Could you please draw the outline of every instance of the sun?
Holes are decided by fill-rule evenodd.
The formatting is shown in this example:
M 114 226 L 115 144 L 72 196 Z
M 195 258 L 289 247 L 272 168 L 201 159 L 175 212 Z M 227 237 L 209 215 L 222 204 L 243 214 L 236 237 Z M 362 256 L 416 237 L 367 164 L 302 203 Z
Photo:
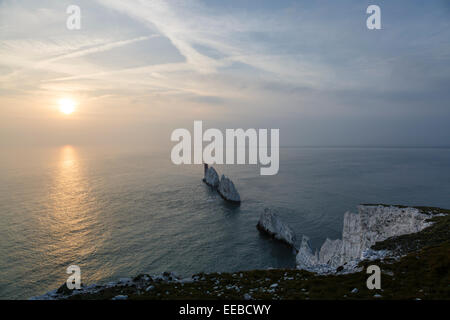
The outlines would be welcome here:
M 75 110 L 76 102 L 70 99 L 60 99 L 59 102 L 60 111 L 65 114 L 67 115 L 72 114 Z

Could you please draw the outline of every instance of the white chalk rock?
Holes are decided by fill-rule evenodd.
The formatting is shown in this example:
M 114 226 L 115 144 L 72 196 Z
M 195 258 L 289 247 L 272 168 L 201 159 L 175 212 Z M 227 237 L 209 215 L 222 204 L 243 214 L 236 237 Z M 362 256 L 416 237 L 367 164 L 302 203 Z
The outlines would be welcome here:
M 233 183 L 230 179 L 223 175 L 222 175 L 221 179 L 219 183 L 218 190 L 219 194 L 226 200 L 232 202 L 240 203 L 241 199 L 240 200 L 240 196 Z
M 275 211 L 268 209 L 270 208 L 265 208 L 263 213 L 260 216 L 259 223 L 258 221 L 257 227 L 259 230 L 268 234 L 276 239 L 284 242 L 291 246 L 295 247 L 296 236 L 292 229 L 281 220 Z
M 316 266 L 318 262 L 318 259 L 317 254 L 314 254 L 311 248 L 309 243 L 309 239 L 307 236 L 303 236 L 301 244 L 299 250 L 297 254 L 296 259 L 297 268 L 300 269 L 310 270 Z
M 214 168 L 212 167 L 210 167 L 205 170 L 204 182 L 208 185 L 214 188 L 217 188 L 219 185 L 219 178 L 218 174 Z
M 327 238 L 323 245 L 322 246 L 318 254 L 319 261 L 322 263 L 327 264 L 332 266 L 339 265 L 340 265 L 341 258 L 340 254 L 342 246 L 342 240 L 338 239 L 334 240 L 331 240 Z
M 375 256 L 385 256 L 386 252 L 375 253 L 369 250 L 375 243 L 396 236 L 418 232 L 430 225 L 432 223 L 426 221 L 431 216 L 421 213 L 417 208 L 406 207 L 375 205 L 360 205 L 358 208 L 359 214 L 346 212 L 344 216 L 344 223 L 342 236 L 342 240 L 326 240 L 315 259 L 309 247 L 302 240 L 302 245 L 297 255 L 297 268 L 309 270 L 315 269 L 327 272 L 343 265 L 344 269 L 356 266 L 358 261 L 368 258 L 368 252 Z

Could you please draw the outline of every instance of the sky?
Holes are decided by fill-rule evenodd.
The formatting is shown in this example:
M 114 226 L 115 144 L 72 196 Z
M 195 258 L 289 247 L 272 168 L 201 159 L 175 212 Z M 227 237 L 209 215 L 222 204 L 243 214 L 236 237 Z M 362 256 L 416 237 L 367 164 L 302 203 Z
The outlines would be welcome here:
M 0 145 L 120 144 L 158 146 L 170 144 L 170 133 L 177 128 L 192 129 L 194 120 L 203 120 L 205 128 L 279 128 L 281 146 L 450 146 L 450 2 L 445 0 L 415 1 L 348 0 L 338 1 L 267 1 L 233 0 L 229 1 L 59 0 L 0 0 Z M 366 28 L 367 6 L 375 4 L 381 7 L 381 31 Z M 68 5 L 78 5 L 81 10 L 81 30 L 69 30 L 66 26 Z M 69 116 L 60 113 L 58 103 L 62 98 L 76 101 L 76 112 Z

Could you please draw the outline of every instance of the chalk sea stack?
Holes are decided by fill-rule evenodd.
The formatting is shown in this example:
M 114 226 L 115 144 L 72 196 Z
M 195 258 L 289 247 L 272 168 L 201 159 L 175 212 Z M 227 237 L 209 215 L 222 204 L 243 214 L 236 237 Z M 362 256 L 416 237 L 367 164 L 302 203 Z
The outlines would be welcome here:
M 203 181 L 208 185 L 214 188 L 217 188 L 219 185 L 219 177 L 216 171 L 213 167 L 208 167 L 208 165 L 206 163 L 204 166 L 204 177 Z
M 263 213 L 261 214 L 257 225 L 257 229 L 262 232 L 267 234 L 272 237 L 289 245 L 295 248 L 296 236 L 292 229 L 281 220 L 275 211 L 268 208 L 265 208 Z
M 233 182 L 229 178 L 223 175 L 219 181 L 219 176 L 217 172 L 213 167 L 209 167 L 208 164 L 204 164 L 204 176 L 203 181 L 209 186 L 215 189 L 223 199 L 229 202 L 233 203 L 240 204 L 241 201 L 240 196 Z
M 223 175 L 222 176 L 219 185 L 218 189 L 218 193 L 220 194 L 222 198 L 230 202 L 236 203 L 240 203 L 241 201 L 240 196 L 234 185 L 234 183 L 227 177 Z

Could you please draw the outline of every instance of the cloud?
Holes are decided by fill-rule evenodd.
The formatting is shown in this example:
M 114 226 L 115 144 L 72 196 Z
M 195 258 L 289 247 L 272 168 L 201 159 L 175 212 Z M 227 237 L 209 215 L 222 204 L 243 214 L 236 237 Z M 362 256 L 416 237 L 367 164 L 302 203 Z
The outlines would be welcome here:
M 73 52 L 63 54 L 59 56 L 42 61 L 38 63 L 44 64 L 53 62 L 65 59 L 81 57 L 87 55 L 96 53 L 103 52 L 116 48 L 124 46 L 141 41 L 151 39 L 149 38 L 159 37 L 159 35 L 154 35 L 150 36 L 144 36 L 132 39 L 125 40 L 119 41 L 115 41 L 108 43 L 96 46 L 86 49 L 77 50 Z
M 200 110 L 211 118 L 232 119 L 250 123 L 270 119 L 279 123 L 302 120 L 304 116 L 327 120 L 327 124 L 349 118 L 367 117 L 382 118 L 389 116 L 405 119 L 411 116 L 438 114 L 442 118 L 450 118 L 450 113 L 445 103 L 450 97 L 446 89 L 450 81 L 449 11 L 440 4 L 427 3 L 427 11 L 418 1 L 400 2 L 386 2 L 382 3 L 383 31 L 368 31 L 365 25 L 367 3 L 355 0 L 305 2 L 291 1 L 175 1 L 113 0 L 79 1 L 82 11 L 82 30 L 74 32 L 65 29 L 66 7 L 71 1 L 7 1 L 0 3 L 0 93 L 21 100 L 26 96 L 36 96 L 45 101 L 66 93 L 82 96 L 96 105 L 115 106 L 125 114 L 132 108 L 145 107 L 167 113 L 172 117 L 189 118 Z M 158 119 L 158 112 L 152 111 L 152 119 Z

